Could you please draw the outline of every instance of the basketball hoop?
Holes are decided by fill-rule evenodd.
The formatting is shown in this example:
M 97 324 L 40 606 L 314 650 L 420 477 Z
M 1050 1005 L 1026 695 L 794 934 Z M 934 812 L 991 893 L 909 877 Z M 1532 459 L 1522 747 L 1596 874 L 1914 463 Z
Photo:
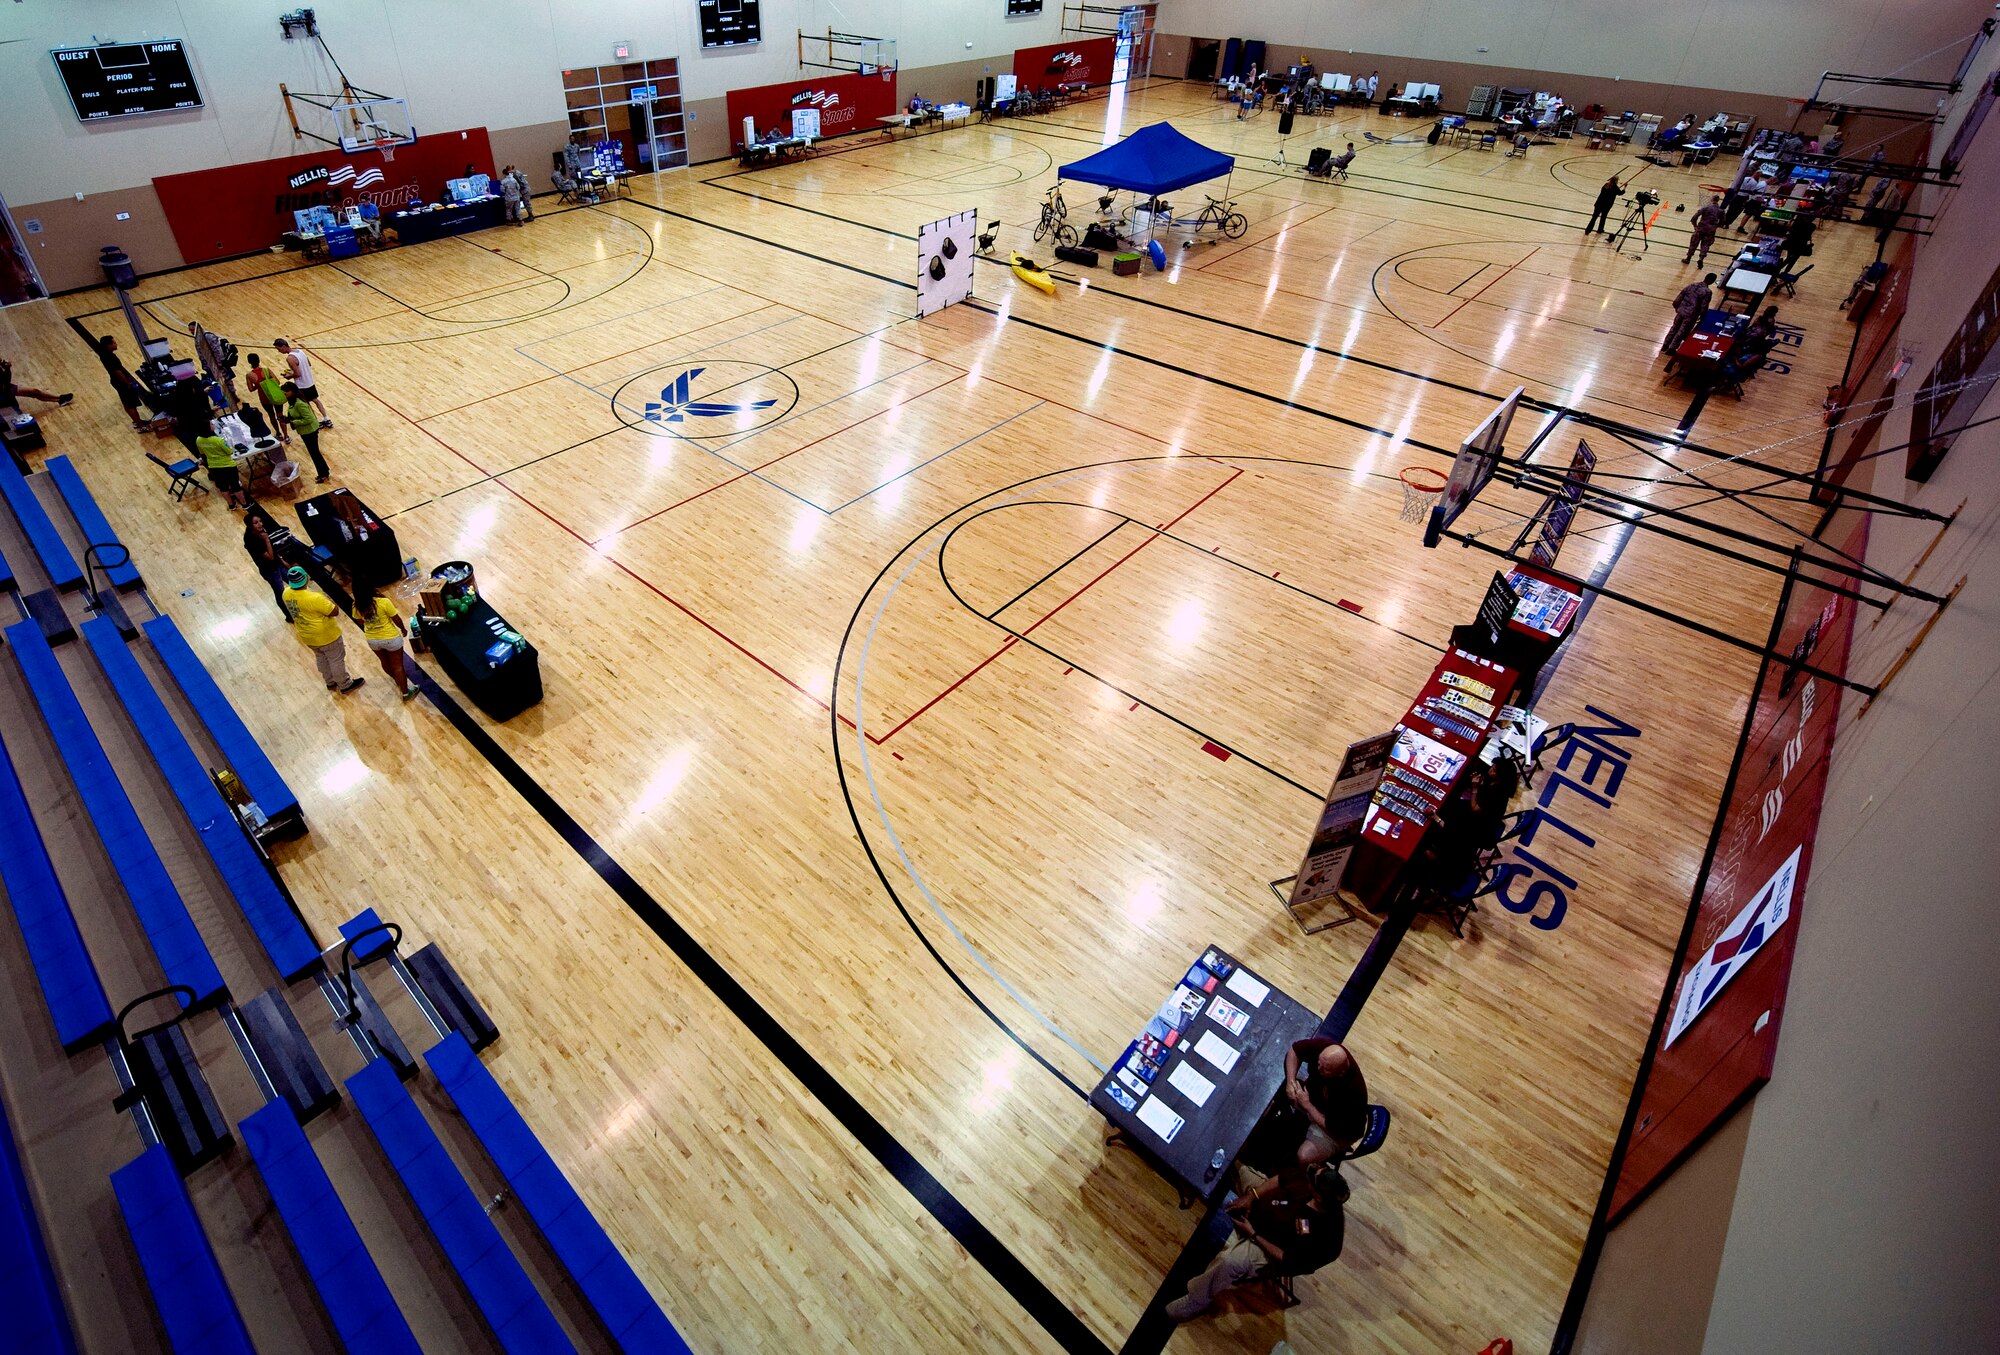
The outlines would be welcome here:
M 390 139 L 379 140 L 376 149 L 380 152 L 385 162 L 393 162 L 396 142 Z
M 1448 477 L 1443 473 L 1427 467 L 1413 466 L 1404 468 L 1397 473 L 1403 485 L 1404 499 L 1400 517 L 1403 522 L 1420 523 L 1427 521 L 1432 509 L 1441 498 L 1449 482 Z

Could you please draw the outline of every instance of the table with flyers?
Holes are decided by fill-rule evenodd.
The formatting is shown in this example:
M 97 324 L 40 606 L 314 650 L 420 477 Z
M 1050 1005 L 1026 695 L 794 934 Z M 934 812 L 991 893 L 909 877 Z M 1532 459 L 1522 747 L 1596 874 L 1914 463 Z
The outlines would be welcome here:
M 1321 1018 L 1241 965 L 1235 958 L 1212 944 L 1202 952 L 1135 1041 L 1121 1055 L 1090 1095 L 1090 1102 L 1114 1129 L 1107 1141 L 1134 1149 L 1179 1191 L 1182 1204 L 1213 1203 L 1231 1183 L 1230 1166 L 1283 1083 L 1285 1057 L 1292 1043 L 1315 1034 Z

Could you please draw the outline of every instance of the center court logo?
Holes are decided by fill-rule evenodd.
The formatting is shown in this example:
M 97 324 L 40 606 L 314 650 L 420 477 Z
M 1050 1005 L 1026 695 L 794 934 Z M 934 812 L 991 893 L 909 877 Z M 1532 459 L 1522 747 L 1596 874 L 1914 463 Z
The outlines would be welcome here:
M 733 404 L 694 401 L 691 397 L 691 382 L 707 369 L 696 367 L 682 372 L 660 391 L 660 401 L 646 403 L 643 417 L 649 421 L 664 423 L 681 423 L 687 418 L 712 418 L 767 409 L 778 403 L 773 399 Z

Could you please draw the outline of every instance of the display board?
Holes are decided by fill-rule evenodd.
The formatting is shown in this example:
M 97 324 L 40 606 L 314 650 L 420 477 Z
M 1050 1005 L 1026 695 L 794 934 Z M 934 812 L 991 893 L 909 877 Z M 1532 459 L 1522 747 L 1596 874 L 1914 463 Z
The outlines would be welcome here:
M 198 108 L 204 106 L 183 42 L 176 38 L 132 44 L 112 44 L 55 50 L 51 53 L 80 122 Z
M 761 40 L 760 0 L 699 0 L 700 45 L 705 49 L 719 48 L 756 43 Z
M 1526 387 L 1516 387 L 1513 392 L 1494 408 L 1464 440 L 1453 464 L 1446 488 L 1431 512 L 1424 539 L 1426 547 L 1435 547 L 1442 531 L 1451 525 L 1493 477 L 1513 418 Z
M 968 210 L 920 227 L 918 239 L 918 316 L 926 316 L 972 297 L 978 216 L 977 210 Z
M 1335 896 L 1342 885 L 1345 869 L 1360 835 L 1363 819 L 1383 774 L 1396 733 L 1392 731 L 1349 744 L 1315 826 L 1286 906 L 1297 917 L 1298 908 Z
M 1006 14 L 1010 17 L 1039 15 L 1043 8 L 1043 0 L 1006 0 Z

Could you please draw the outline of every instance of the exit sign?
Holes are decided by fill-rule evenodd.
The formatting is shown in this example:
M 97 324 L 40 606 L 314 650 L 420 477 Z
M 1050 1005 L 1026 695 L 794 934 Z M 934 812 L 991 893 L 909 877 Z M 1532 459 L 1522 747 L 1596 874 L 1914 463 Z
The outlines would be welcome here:
M 614 45 L 614 59 L 624 61 L 630 59 L 631 47 L 630 42 L 619 42 Z

